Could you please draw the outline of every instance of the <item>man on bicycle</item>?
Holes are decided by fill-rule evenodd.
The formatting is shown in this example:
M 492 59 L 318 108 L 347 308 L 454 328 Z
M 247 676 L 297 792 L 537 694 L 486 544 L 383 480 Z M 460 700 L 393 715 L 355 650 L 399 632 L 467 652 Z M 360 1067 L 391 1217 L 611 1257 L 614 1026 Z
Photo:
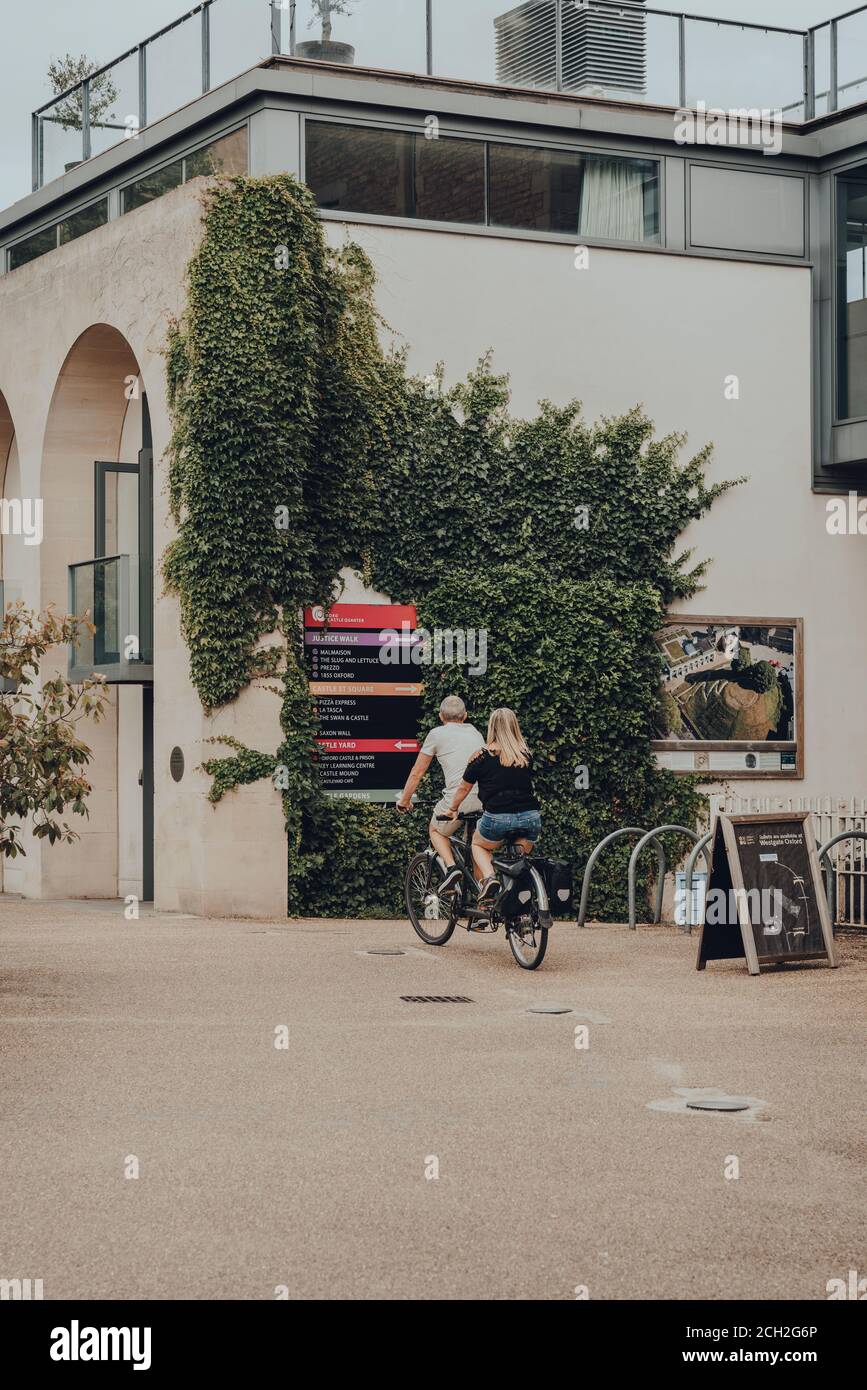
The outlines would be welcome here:
M 436 727 L 428 733 L 397 804 L 398 810 L 405 812 L 411 809 L 413 795 L 435 756 L 443 772 L 446 787 L 433 811 L 429 829 L 431 843 L 448 871 L 440 887 L 440 893 L 447 892 L 460 883 L 461 873 L 455 862 L 449 839 L 460 827 L 461 823 L 455 815 L 450 821 L 438 821 L 438 817 L 449 814 L 454 794 L 462 782 L 464 770 L 471 757 L 486 744 L 483 736 L 467 719 L 467 711 L 463 700 L 457 696 L 448 696 L 441 703 L 439 713 L 441 727 Z M 483 810 L 474 785 L 461 807 L 461 814 L 466 815 Z

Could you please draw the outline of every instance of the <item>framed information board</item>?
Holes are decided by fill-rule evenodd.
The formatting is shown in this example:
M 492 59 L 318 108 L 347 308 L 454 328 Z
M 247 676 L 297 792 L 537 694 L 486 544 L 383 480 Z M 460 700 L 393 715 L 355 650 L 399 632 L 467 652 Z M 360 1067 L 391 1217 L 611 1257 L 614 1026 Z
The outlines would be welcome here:
M 803 622 L 796 618 L 757 618 L 669 614 L 655 640 L 661 659 L 661 686 L 652 743 L 658 764 L 675 772 L 704 774 L 710 780 L 771 778 L 793 780 L 804 777 L 803 690 Z
M 304 615 L 304 638 L 309 687 L 318 721 L 317 759 L 322 786 L 330 796 L 373 802 L 395 803 L 421 747 L 417 739 L 423 685 L 418 681 L 418 663 L 411 660 L 416 646 L 416 608 L 406 605 L 337 603 L 327 613 L 321 608 L 308 608 Z M 386 648 L 391 658 L 387 664 L 381 659 Z
M 712 862 L 696 965 L 702 971 L 708 960 L 745 958 L 751 975 L 759 974 L 762 965 L 825 959 L 832 967 L 837 965 L 831 921 L 824 889 L 810 812 L 804 811 L 718 817 L 712 847 Z

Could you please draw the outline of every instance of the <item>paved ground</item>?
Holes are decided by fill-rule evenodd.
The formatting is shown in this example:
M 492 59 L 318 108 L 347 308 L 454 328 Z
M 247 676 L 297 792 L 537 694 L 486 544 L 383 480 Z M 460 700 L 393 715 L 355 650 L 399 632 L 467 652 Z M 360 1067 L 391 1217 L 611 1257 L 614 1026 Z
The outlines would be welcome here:
M 546 963 L 535 976 L 518 970 L 502 940 L 457 934 L 446 949 L 424 948 L 404 923 L 249 923 L 155 916 L 130 924 L 114 906 L 5 903 L 0 910 L 0 1277 L 43 1278 L 45 1298 L 271 1298 L 282 1284 L 297 1298 L 573 1298 L 580 1284 L 595 1298 L 824 1298 L 826 1282 L 855 1268 L 867 1275 L 867 1209 L 864 1202 L 867 943 L 843 937 L 841 969 L 806 966 L 749 977 L 742 965 L 713 963 L 703 975 L 693 970 L 695 942 L 667 928 L 556 927 Z M 686 1089 L 714 1088 L 759 1102 L 744 1116 L 682 1111 Z M 472 1004 L 409 1004 L 402 994 L 469 995 Z M 570 1004 L 572 1015 L 530 1015 L 526 1008 L 541 1001 Z M 588 1025 L 590 1050 L 575 1049 L 575 1027 Z M 366 949 L 408 947 L 406 955 L 369 956 Z M 288 1025 L 289 1049 L 273 1046 L 279 1026 Z M 139 1161 L 138 1179 L 124 1176 L 131 1155 Z M 741 1177 L 723 1175 L 735 1156 Z

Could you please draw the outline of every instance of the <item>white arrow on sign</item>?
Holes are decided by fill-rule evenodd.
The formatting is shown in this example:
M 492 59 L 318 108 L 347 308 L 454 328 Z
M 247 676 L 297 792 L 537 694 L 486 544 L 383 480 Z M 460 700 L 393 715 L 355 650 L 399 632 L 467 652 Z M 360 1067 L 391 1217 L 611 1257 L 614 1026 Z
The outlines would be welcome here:
M 395 743 L 395 748 L 402 751 L 405 749 L 411 750 L 415 750 L 415 743 L 405 743 L 401 741 Z

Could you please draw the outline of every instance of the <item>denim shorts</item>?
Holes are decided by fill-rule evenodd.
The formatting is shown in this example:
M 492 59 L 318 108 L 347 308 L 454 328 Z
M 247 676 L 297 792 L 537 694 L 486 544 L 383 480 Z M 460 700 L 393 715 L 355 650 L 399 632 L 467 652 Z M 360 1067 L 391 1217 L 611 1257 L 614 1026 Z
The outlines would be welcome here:
M 507 834 L 517 831 L 521 831 L 521 837 L 531 842 L 535 842 L 541 834 L 542 824 L 540 812 L 535 810 L 513 813 L 484 813 L 476 825 L 480 837 L 489 842 L 494 843 L 502 841 Z

